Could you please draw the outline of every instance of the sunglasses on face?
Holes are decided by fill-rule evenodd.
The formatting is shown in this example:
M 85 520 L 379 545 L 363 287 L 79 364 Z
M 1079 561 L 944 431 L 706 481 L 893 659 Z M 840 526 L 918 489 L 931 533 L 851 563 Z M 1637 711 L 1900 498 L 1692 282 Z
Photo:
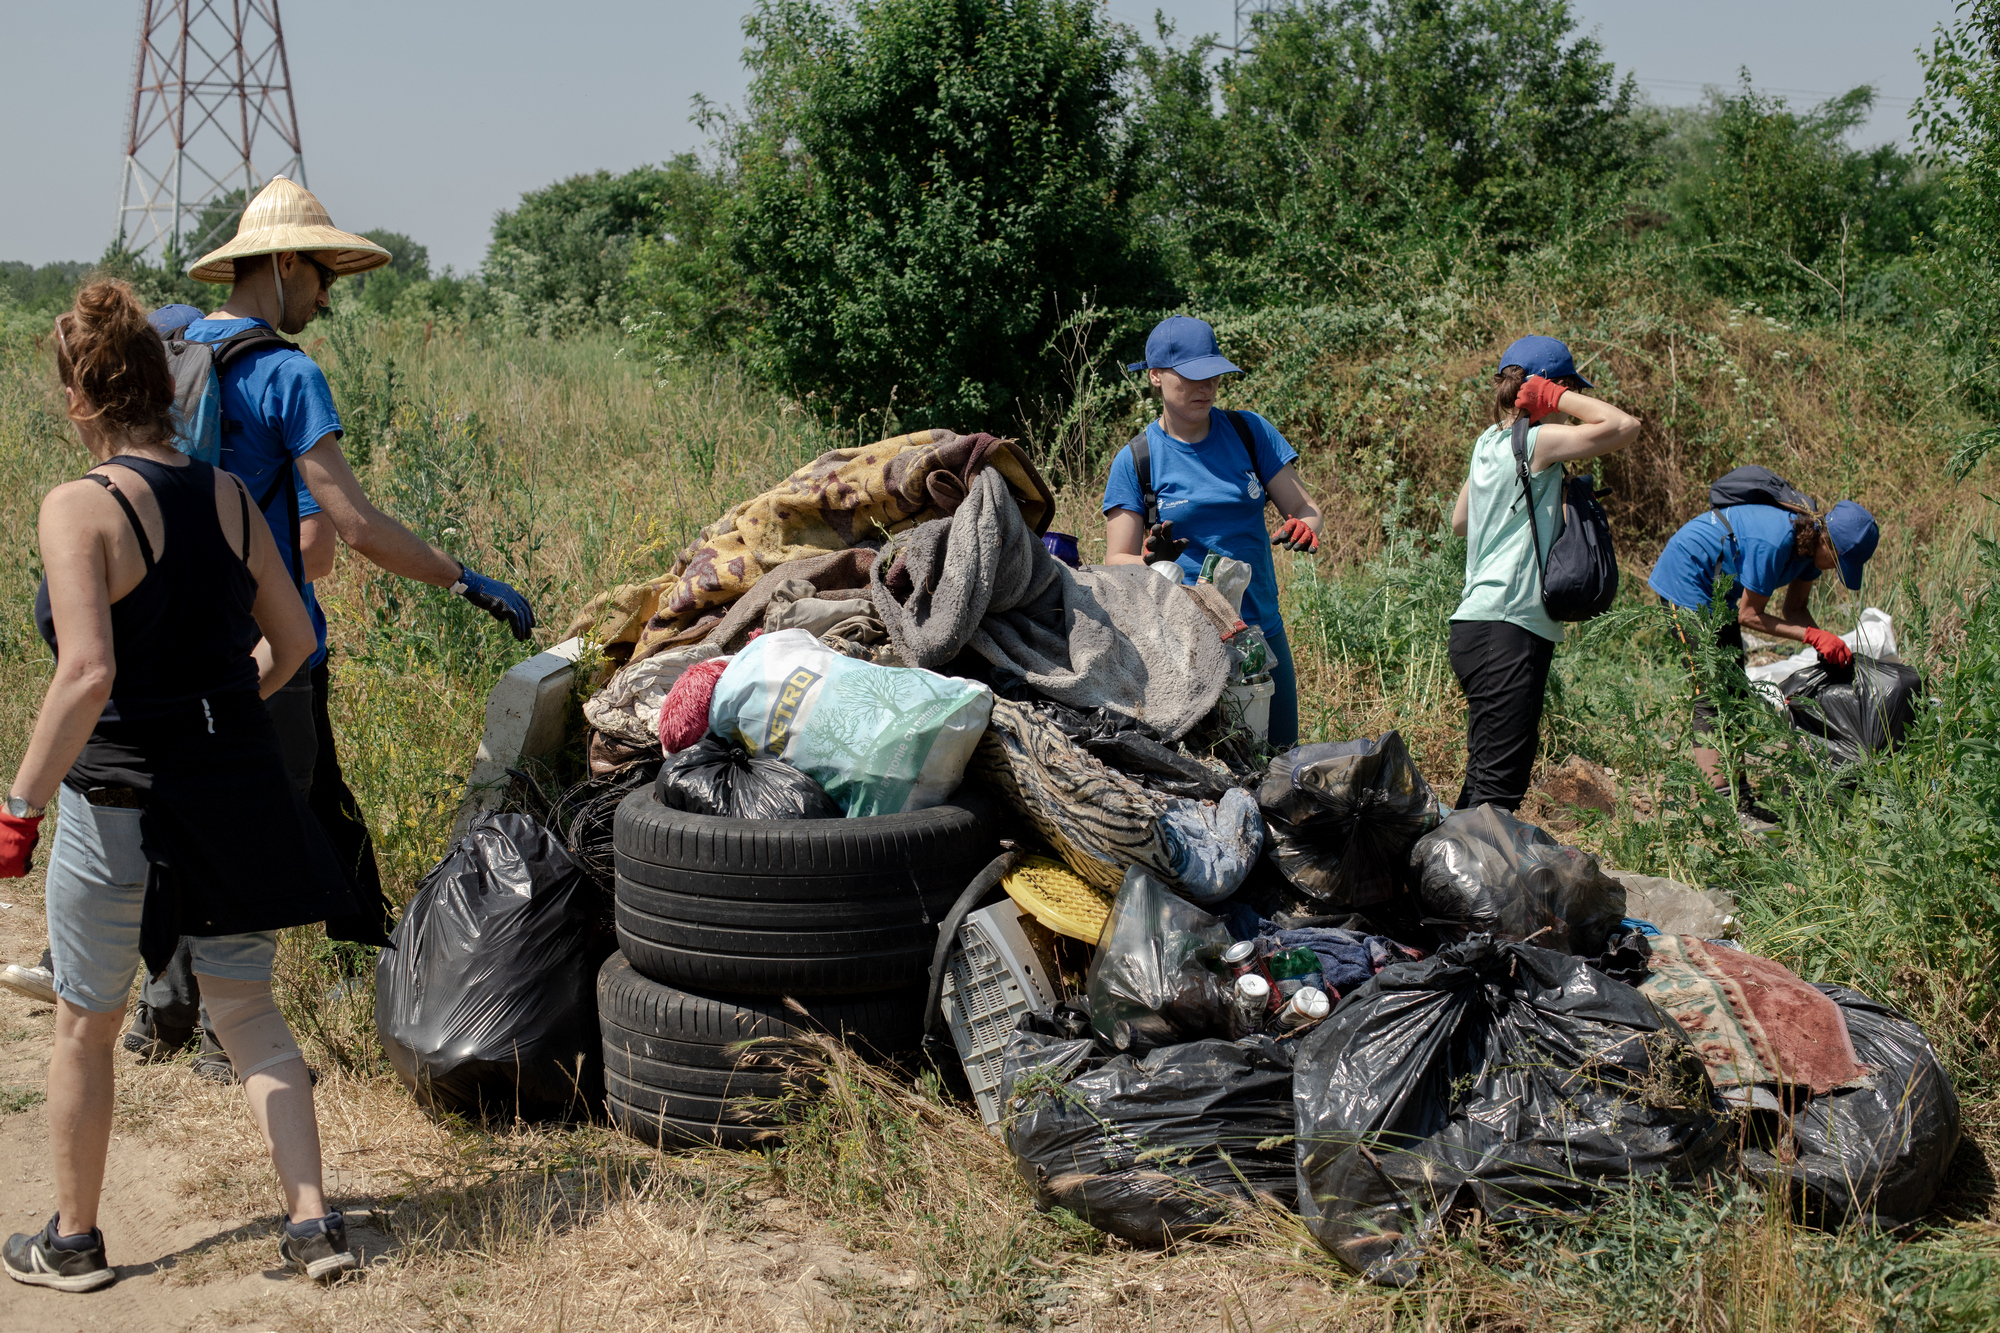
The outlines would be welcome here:
M 317 272 L 322 290 L 329 290 L 339 275 L 309 255 L 301 255 Z

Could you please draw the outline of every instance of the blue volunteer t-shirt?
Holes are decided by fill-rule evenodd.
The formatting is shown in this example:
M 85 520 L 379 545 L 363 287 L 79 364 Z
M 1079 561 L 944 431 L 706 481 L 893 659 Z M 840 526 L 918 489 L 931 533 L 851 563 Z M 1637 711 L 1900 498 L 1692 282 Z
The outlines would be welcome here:
M 254 501 L 267 493 L 286 457 L 299 458 L 326 435 L 343 433 L 324 373 L 304 353 L 280 348 L 251 351 L 232 364 L 221 378 L 221 404 L 225 427 L 221 440 L 221 467 L 243 480 Z M 183 337 L 192 342 L 215 342 L 252 327 L 270 328 L 264 321 L 253 319 L 200 319 L 189 325 Z M 264 510 L 283 564 L 289 570 L 292 556 L 288 505 L 281 494 Z M 326 657 L 327 625 L 310 582 L 301 591 L 318 640 L 311 662 L 315 666 Z M 294 469 L 294 483 L 301 518 L 321 512 L 302 476 Z
M 1147 427 L 1153 484 L 1162 521 L 1173 521 L 1173 537 L 1190 539 L 1178 561 L 1187 583 L 1195 580 L 1210 550 L 1249 564 L 1253 572 L 1243 603 L 1242 617 L 1271 637 L 1284 633 L 1269 534 L 1265 525 L 1266 483 L 1299 455 L 1270 423 L 1253 412 L 1241 412 L 1255 446 L 1255 465 L 1241 438 L 1220 409 L 1211 409 L 1209 434 L 1200 443 L 1190 444 L 1171 438 L 1156 420 Z M 1121 508 L 1143 516 L 1145 510 L 1129 445 L 1118 453 L 1110 470 L 1103 501 L 1105 515 Z
M 1672 536 L 1657 560 L 1647 584 L 1665 601 L 1675 606 L 1704 611 L 1710 604 L 1717 574 L 1729 574 L 1735 582 L 1725 600 L 1733 609 L 1745 588 L 1766 598 L 1789 583 L 1816 579 L 1820 572 L 1810 556 L 1796 556 L 1791 512 L 1769 505 L 1740 505 L 1727 509 L 1728 530 L 1713 511 L 1693 518 Z

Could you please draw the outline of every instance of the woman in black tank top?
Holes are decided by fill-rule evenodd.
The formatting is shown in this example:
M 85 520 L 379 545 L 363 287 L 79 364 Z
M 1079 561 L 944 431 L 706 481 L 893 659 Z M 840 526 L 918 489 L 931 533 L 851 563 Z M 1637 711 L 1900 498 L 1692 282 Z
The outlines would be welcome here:
M 124 284 L 96 283 L 57 322 L 57 364 L 77 430 L 95 465 L 85 478 L 54 489 L 42 504 L 38 538 L 47 575 L 36 599 L 37 624 L 56 657 L 57 669 L 0 819 L 0 878 L 25 874 L 45 808 L 60 792 L 61 808 L 45 886 L 58 1005 L 48 1093 L 59 1212 L 38 1235 L 14 1235 L 0 1256 L 9 1277 L 65 1291 L 87 1290 L 113 1280 L 95 1223 L 112 1115 L 112 1054 L 140 958 L 156 974 L 189 935 L 209 1012 L 267 1139 L 287 1200 L 286 1256 L 318 1278 L 352 1265 L 339 1217 L 324 1204 L 310 1076 L 269 990 L 277 930 L 355 910 L 343 874 L 286 772 L 262 698 L 286 682 L 316 645 L 313 628 L 270 534 L 237 481 L 173 448 L 172 386 L 162 346 Z

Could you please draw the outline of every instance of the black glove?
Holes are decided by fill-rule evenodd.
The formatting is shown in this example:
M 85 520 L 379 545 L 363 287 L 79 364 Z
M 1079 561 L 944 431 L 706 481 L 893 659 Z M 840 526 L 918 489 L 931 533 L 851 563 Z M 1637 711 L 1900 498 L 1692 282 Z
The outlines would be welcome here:
M 516 640 L 526 641 L 537 624 L 534 613 L 523 595 L 506 582 L 487 577 L 461 564 L 461 578 L 449 590 L 508 625 Z
M 1170 520 L 1155 525 L 1148 534 L 1143 547 L 1143 562 L 1149 565 L 1165 561 L 1176 561 L 1189 544 L 1188 539 L 1174 539 L 1172 529 L 1174 524 Z

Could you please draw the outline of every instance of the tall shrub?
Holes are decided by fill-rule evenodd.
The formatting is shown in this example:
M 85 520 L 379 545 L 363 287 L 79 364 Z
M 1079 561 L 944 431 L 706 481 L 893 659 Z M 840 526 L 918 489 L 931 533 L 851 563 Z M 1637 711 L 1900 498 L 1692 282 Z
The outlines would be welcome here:
M 642 167 L 618 176 L 606 171 L 579 175 L 523 195 L 518 208 L 497 215 L 482 272 L 501 312 L 510 321 L 537 335 L 554 336 L 617 323 L 625 313 L 626 275 L 636 241 L 659 233 L 661 208 L 671 186 L 666 172 L 657 167 Z
M 734 141 L 743 189 L 736 216 L 735 251 L 751 295 L 766 308 L 751 352 L 762 373 L 816 406 L 850 413 L 893 406 L 905 423 L 1005 428 L 1013 414 L 1052 384 L 1056 372 L 1043 351 L 1063 318 L 1090 298 L 1112 307 L 1157 303 L 1166 293 L 1159 266 L 1133 213 L 1134 162 L 1118 131 L 1118 80 L 1132 39 L 1091 0 L 860 0 L 848 8 L 813 0 L 762 0 L 746 24 L 753 83 Z

